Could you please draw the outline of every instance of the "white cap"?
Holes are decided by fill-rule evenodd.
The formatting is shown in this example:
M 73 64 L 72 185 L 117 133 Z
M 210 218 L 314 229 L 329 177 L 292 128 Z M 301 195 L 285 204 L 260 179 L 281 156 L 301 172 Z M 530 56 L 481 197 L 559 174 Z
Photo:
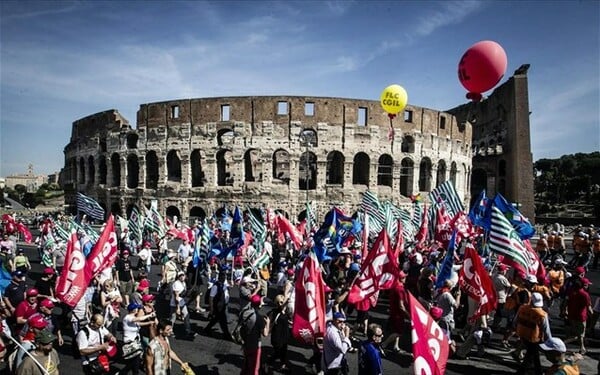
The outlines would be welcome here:
M 559 338 L 553 337 L 540 344 L 540 348 L 545 351 L 557 351 L 561 353 L 565 353 L 566 351 L 566 346 L 564 342 Z
M 527 275 L 527 276 L 526 280 L 531 283 L 538 283 L 537 277 L 534 275 L 531 274 Z
M 423 262 L 423 256 L 419 253 L 415 253 L 415 263 L 419 265 L 421 265 Z
M 535 291 L 532 295 L 531 300 L 532 306 L 535 307 L 543 307 L 543 298 L 541 294 L 536 292 Z

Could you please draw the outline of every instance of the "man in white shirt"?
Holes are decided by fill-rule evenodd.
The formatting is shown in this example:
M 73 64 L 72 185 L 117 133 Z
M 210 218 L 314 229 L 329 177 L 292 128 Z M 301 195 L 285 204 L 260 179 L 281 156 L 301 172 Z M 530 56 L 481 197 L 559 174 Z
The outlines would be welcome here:
M 177 252 L 178 256 L 178 261 L 184 270 L 185 269 L 187 268 L 187 264 L 191 261 L 192 257 L 193 250 L 192 247 L 187 239 L 182 242 L 178 248 Z
M 323 360 L 327 375 L 348 374 L 348 366 L 345 356 L 349 349 L 352 348 L 352 343 L 350 339 L 350 328 L 346 324 L 346 319 L 343 313 L 339 312 L 333 313 L 333 321 L 328 324 L 323 345 Z
M 100 354 L 109 350 L 111 343 L 116 344 L 117 340 L 104 326 L 104 320 L 102 314 L 94 314 L 88 325 L 79 331 L 76 338 L 79 350 L 81 355 L 83 371 L 85 375 L 92 375 L 92 371 L 90 367 L 90 363 L 97 359 Z
M 186 299 L 184 298 L 186 290 L 185 273 L 181 271 L 177 273 L 177 279 L 173 283 L 171 289 L 172 290 L 170 303 L 171 309 L 171 321 L 173 325 L 177 317 L 183 320 L 187 339 L 193 340 L 196 334 L 191 330 L 190 318 Z
M 138 267 L 141 271 L 142 267 L 146 271 L 147 275 L 151 273 L 152 257 L 151 245 L 148 241 L 144 241 L 142 248 L 138 253 L 139 260 Z

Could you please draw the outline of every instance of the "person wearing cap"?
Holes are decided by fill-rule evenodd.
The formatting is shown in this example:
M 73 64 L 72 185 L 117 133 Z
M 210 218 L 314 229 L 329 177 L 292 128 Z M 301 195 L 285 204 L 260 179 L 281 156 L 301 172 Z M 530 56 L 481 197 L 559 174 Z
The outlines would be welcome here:
M 454 312 L 460 306 L 461 294 L 460 288 L 456 288 L 454 294 L 452 293 L 453 283 L 451 280 L 447 280 L 440 289 L 435 300 L 437 307 L 441 308 L 442 312 L 439 322 L 440 328 L 445 332 L 451 346 L 454 348 L 455 344 L 451 334 L 455 327 Z
M 562 290 L 561 295 L 562 299 L 560 307 L 560 313 L 559 317 L 565 318 L 567 314 L 567 310 L 568 298 L 571 293 L 576 289 L 576 284 L 580 284 L 582 279 L 586 276 L 586 270 L 582 267 L 575 267 L 573 274 L 566 279 L 564 287 Z
M 15 271 L 10 275 L 12 276 L 11 281 L 4 290 L 3 297 L 4 302 L 10 310 L 13 315 L 16 308 L 21 302 L 25 300 L 26 296 L 25 294 L 27 287 L 25 280 L 25 273 L 21 271 Z
M 155 317 L 154 319 L 150 319 L 151 324 L 147 325 L 141 326 L 140 330 L 140 334 L 142 339 L 142 344 L 145 349 L 151 340 L 157 335 L 157 329 L 158 319 Z M 156 316 L 156 312 L 154 304 L 155 296 L 151 294 L 147 294 L 142 297 L 142 308 L 138 310 L 137 315 L 139 317 L 152 315 Z
M 494 319 L 492 324 L 492 328 L 495 329 L 499 327 L 504 316 L 504 308 L 508 294 L 511 292 L 512 285 L 506 276 L 507 272 L 509 268 L 506 264 L 499 264 L 497 267 L 497 272 L 494 278 L 493 277 L 494 288 L 496 292 L 497 302 L 497 307 L 494 315 Z
M 179 264 L 182 269 L 186 269 L 187 268 L 187 264 L 192 260 L 192 257 L 193 249 L 188 239 L 184 239 L 177 249 L 177 259 Z
M 366 337 L 367 337 L 367 340 L 363 341 L 360 346 L 358 356 L 358 375 L 383 375 L 383 368 L 381 358 L 381 344 L 383 336 L 383 331 L 380 325 L 373 323 L 368 326 Z
M 288 343 L 291 336 L 290 321 L 286 312 L 286 308 L 285 297 L 281 294 L 279 294 L 274 298 L 275 308 L 270 311 L 268 315 L 270 320 L 270 325 L 268 326 L 268 335 L 271 335 L 271 344 L 273 348 L 273 355 L 269 358 L 269 362 L 272 366 L 276 360 L 280 360 L 280 367 L 275 371 L 284 372 L 289 371 L 289 363 L 287 357 L 288 347 Z
M 178 317 L 184 322 L 185 332 L 188 339 L 193 339 L 196 334 L 192 330 L 191 328 L 189 311 L 187 305 L 187 299 L 185 298 L 186 292 L 185 274 L 183 271 L 179 271 L 177 275 L 177 279 L 172 283 L 170 304 L 171 308 L 171 320 L 173 324 Z
M 352 346 L 352 343 L 350 339 L 350 327 L 346 325 L 346 318 L 344 314 L 340 312 L 333 313 L 333 319 L 327 326 L 323 344 L 323 358 L 326 375 L 348 374 L 348 366 L 346 358 L 346 354 Z
M 162 277 L 161 281 L 161 285 L 169 285 L 177 279 L 177 275 L 179 271 L 179 269 L 175 260 L 176 252 L 172 250 L 168 250 L 162 260 L 161 273 Z
M 20 270 L 24 272 L 28 272 L 31 268 L 31 266 L 30 262 L 28 258 L 24 253 L 23 249 L 19 248 L 17 251 L 17 255 L 15 256 L 13 260 L 15 269 Z
M 575 363 L 582 358 L 580 355 L 576 355 L 568 359 L 567 360 L 566 353 L 567 349 L 565 343 L 559 338 L 550 338 L 539 345 L 546 357 L 552 364 L 552 366 L 546 370 L 545 375 L 579 375 L 579 366 Z
M 120 316 L 120 309 L 123 299 L 119 289 L 115 285 L 112 279 L 109 279 L 104 282 L 101 292 L 100 290 L 100 303 L 103 310 L 105 319 L 104 323 L 113 335 L 116 335 L 117 328 L 117 324 L 114 324 L 116 319 L 117 321 Z
M 296 298 L 295 289 L 295 278 L 296 272 L 293 267 L 286 270 L 286 276 L 287 278 L 284 285 L 282 293 L 284 295 L 287 308 L 286 310 L 288 314 L 291 318 L 294 314 L 295 306 L 295 296 Z
M 39 298 L 54 298 L 55 278 L 54 280 L 55 273 L 54 269 L 50 267 L 45 267 L 40 278 L 35 282 L 34 286 L 39 292 Z
M 242 347 L 244 359 L 240 375 L 257 375 L 261 366 L 262 337 L 266 337 L 269 333 L 270 321 L 269 317 L 262 314 L 260 310 L 263 304 L 262 297 L 257 294 L 251 297 L 249 304 L 240 311 L 239 320 L 242 326 L 241 331 L 244 342 Z
M 94 314 L 91 318 L 89 324 L 81 329 L 78 333 L 76 337 L 77 344 L 81 357 L 83 373 L 86 375 L 95 375 L 92 370 L 90 363 L 96 360 L 100 354 L 107 352 L 112 345 L 117 343 L 116 337 L 107 330 L 104 325 L 104 317 L 100 314 Z
M 48 323 L 42 316 L 38 315 L 34 315 L 28 319 L 27 324 L 24 326 L 20 336 L 21 340 L 21 347 L 19 347 L 14 359 L 13 366 L 11 367 L 17 368 L 21 363 L 23 359 L 26 355 L 25 353 L 30 351 L 35 348 L 35 338 L 36 334 L 42 330 L 47 328 Z
M 59 373 L 60 359 L 57 352 L 53 347 L 53 342 L 56 338 L 49 330 L 42 330 L 35 335 L 35 349 L 30 352 L 31 356 L 25 356 L 16 371 L 16 375 L 58 375 Z M 40 367 L 40 363 L 44 367 L 45 373 Z
M 227 273 L 223 270 L 218 273 L 218 279 L 213 284 L 208 292 L 209 298 L 209 304 L 210 320 L 203 330 L 204 334 L 209 336 L 212 335 L 212 327 L 218 323 L 226 340 L 233 340 L 228 328 L 228 313 L 227 313 L 229 301 L 229 289 L 230 287 L 227 281 Z
M 516 332 L 520 339 L 526 352 L 522 362 L 520 364 L 518 373 L 525 373 L 529 365 L 529 361 L 533 361 L 535 374 L 542 374 L 542 369 L 539 354 L 539 344 L 552 336 L 547 313 L 543 309 L 543 296 L 535 291 L 531 296 L 531 304 L 522 305 L 519 309 L 515 320 L 516 324 Z
M 134 291 L 134 278 L 133 271 L 131 265 L 130 255 L 129 251 L 125 249 L 121 252 L 121 257 L 116 261 L 115 266 L 114 278 L 118 286 L 122 296 L 124 300 L 124 305 L 129 305 L 130 301 L 130 296 Z
M 132 302 L 127 307 L 127 314 L 122 318 L 123 328 L 123 351 L 125 362 L 125 367 L 119 371 L 126 375 L 130 369 L 133 375 L 138 375 L 141 365 L 142 346 L 140 334 L 140 327 L 151 325 L 156 317 L 154 313 L 139 316 L 138 313 L 143 309 L 142 305 Z
M 20 336 L 25 337 L 29 331 L 29 325 L 32 320 L 37 319 L 43 319 L 46 323 L 45 328 L 49 331 L 57 336 L 59 346 L 62 346 L 64 343 L 61 330 L 56 317 L 52 313 L 55 306 L 53 301 L 48 299 L 42 299 L 38 304 L 38 311 L 29 318 L 21 331 Z
M 259 294 L 261 290 L 261 286 L 258 281 L 258 280 L 253 277 L 253 271 L 251 268 L 247 268 L 244 272 L 240 285 L 239 291 L 240 297 L 240 309 L 242 309 L 250 303 L 252 296 Z
M 131 298 L 131 302 L 136 303 L 140 305 L 142 305 L 142 297 L 145 295 L 149 294 L 150 290 L 150 283 L 148 279 L 146 278 L 142 278 L 144 279 L 139 280 L 139 282 L 134 293 L 132 293 Z
M 583 277 L 575 281 L 571 290 L 567 296 L 567 309 L 566 309 L 568 321 L 569 322 L 566 336 L 565 343 L 578 342 L 579 346 L 579 351 L 582 355 L 586 353 L 585 342 L 586 323 L 588 319 L 593 313 L 591 299 L 586 287 L 591 283 L 587 278 Z
M 26 299 L 17 305 L 14 314 L 15 320 L 16 318 L 17 327 L 21 328 L 27 321 L 28 318 L 37 312 L 38 300 L 38 290 L 34 288 L 31 288 L 26 291 Z
M 543 262 L 548 255 L 551 246 L 550 244 L 551 242 L 553 247 L 554 239 L 554 234 L 551 234 L 549 237 L 548 234 L 544 233 L 539 238 L 536 243 L 535 251 L 538 253 L 539 259 Z

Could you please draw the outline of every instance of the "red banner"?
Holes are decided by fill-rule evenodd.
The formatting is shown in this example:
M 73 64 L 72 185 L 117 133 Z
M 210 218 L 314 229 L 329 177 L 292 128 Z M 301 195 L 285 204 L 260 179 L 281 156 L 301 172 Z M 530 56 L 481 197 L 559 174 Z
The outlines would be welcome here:
M 467 238 L 471 238 L 475 236 L 476 232 L 472 224 L 467 216 L 464 211 L 459 211 L 451 221 L 450 226 L 453 229 L 457 230 L 457 235 L 456 240 L 458 245 L 462 239 Z
M 414 374 L 417 375 L 429 374 L 434 375 L 443 375 L 445 372 L 449 351 L 448 337 L 444 333 L 436 322 L 431 317 L 429 313 L 418 301 L 411 293 L 408 293 L 410 302 L 410 312 L 412 324 L 412 335 L 414 362 Z
M 55 290 L 57 298 L 66 304 L 72 307 L 77 304 L 84 294 L 89 283 L 89 279 L 87 279 L 85 275 L 86 259 L 81 249 L 80 242 L 77 237 L 76 232 L 73 231 L 67 243 L 67 247 L 64 266 L 62 270 L 61 274 L 58 278 Z
M 277 215 L 275 219 L 276 226 L 280 234 L 284 233 L 288 234 L 296 250 L 300 249 L 302 245 L 302 236 L 295 226 L 290 223 L 285 217 L 281 215 Z
M 362 264 L 361 270 L 349 293 L 348 298 L 348 303 L 356 303 L 370 297 L 381 289 L 388 289 L 392 287 L 393 283 L 397 276 L 398 268 L 397 260 L 392 250 L 389 245 L 388 235 L 384 228 L 380 233 L 371 250 Z
M 105 269 L 113 266 L 118 255 L 117 240 L 114 225 L 114 218 L 111 213 L 101 235 L 89 254 L 85 269 L 85 274 L 88 281 L 97 275 Z
M 424 205 L 421 225 L 419 230 L 415 237 L 416 243 L 416 248 L 420 250 L 423 246 L 424 243 L 427 239 L 429 230 L 428 227 L 428 211 L 426 205 Z
M 324 283 L 318 261 L 313 251 L 305 258 L 303 266 L 298 275 L 295 285 L 295 306 L 292 330 L 293 335 L 296 339 L 311 345 L 314 344 L 315 337 L 323 337 L 325 330 L 325 312 Z
M 463 267 L 459 270 L 459 283 L 462 289 L 467 292 L 470 297 L 477 301 L 479 306 L 470 319 L 473 321 L 483 314 L 487 314 L 496 308 L 496 293 L 490 276 L 483 265 L 479 255 L 472 244 L 468 244 L 465 250 Z
M 16 225 L 19 232 L 23 235 L 23 240 L 24 238 L 25 242 L 30 243 L 32 242 L 32 235 L 30 231 L 27 227 L 26 225 L 21 222 L 18 222 Z

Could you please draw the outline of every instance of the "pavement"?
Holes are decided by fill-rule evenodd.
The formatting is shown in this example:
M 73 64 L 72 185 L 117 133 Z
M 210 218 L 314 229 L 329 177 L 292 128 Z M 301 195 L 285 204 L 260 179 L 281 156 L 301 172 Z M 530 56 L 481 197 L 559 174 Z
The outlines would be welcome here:
M 177 338 L 177 333 L 182 333 L 183 327 L 181 322 L 175 322 L 175 337 L 171 338 L 172 349 L 184 360 L 188 362 L 197 375 L 232 374 L 239 374 L 243 359 L 240 346 L 232 342 L 224 340 L 218 325 L 213 328 L 214 332 L 211 336 L 199 334 L 191 341 Z M 470 373 L 476 371 L 478 375 L 499 375 L 516 373 L 517 365 L 509 352 L 500 346 L 501 333 L 494 333 L 490 345 L 483 356 L 478 356 L 475 350 L 464 360 L 449 358 L 446 374 L 450 375 Z M 396 353 L 388 352 L 383 360 L 384 374 L 414 374 L 412 355 L 406 352 Z M 74 359 L 70 353 L 71 334 L 69 327 L 64 327 L 65 345 L 57 348 L 61 357 L 60 371 L 64 374 L 81 374 L 80 360 Z M 310 348 L 292 341 L 289 347 L 289 359 L 291 363 L 291 374 L 306 374 L 305 365 L 307 360 L 312 354 Z M 598 373 L 597 367 L 600 356 L 600 339 L 589 339 L 586 344 L 588 351 L 583 360 L 579 362 L 581 373 L 589 375 Z M 28 284 L 33 285 L 33 280 L 40 276 L 42 269 L 34 246 L 20 243 L 18 247 L 24 249 L 33 266 L 28 278 Z M 388 303 L 384 292 L 376 308 L 370 311 L 371 321 L 383 325 L 385 334 Z M 550 317 L 553 335 L 564 339 L 564 321 L 558 318 L 557 306 L 551 306 Z M 230 306 L 229 326 L 232 331 L 236 321 L 236 314 L 239 308 L 238 288 L 233 288 Z M 592 270 L 587 276 L 593 283 L 590 288 L 593 302 L 600 294 L 600 271 Z M 207 315 L 192 313 L 192 324 L 196 332 L 200 332 L 207 323 Z M 357 374 L 357 355 L 349 353 L 347 357 L 351 374 Z M 159 278 L 158 274 L 159 266 L 154 265 L 150 276 L 151 284 L 155 287 Z M 263 358 L 270 353 L 271 349 L 269 338 L 263 338 Z M 402 337 L 405 349 L 410 347 L 409 337 Z M 113 363 L 115 373 L 123 365 L 119 363 Z M 576 346 L 568 344 L 568 350 L 577 351 Z M 550 366 L 549 362 L 542 358 L 542 366 Z M 275 291 L 270 287 L 269 297 L 273 298 Z M 355 315 L 351 314 L 348 322 L 353 323 Z M 173 374 L 180 374 L 179 368 L 174 368 Z M 266 305 L 263 312 L 267 312 L 272 308 Z M 134 256 L 132 264 L 138 264 Z M 356 338 L 362 339 L 361 335 Z

